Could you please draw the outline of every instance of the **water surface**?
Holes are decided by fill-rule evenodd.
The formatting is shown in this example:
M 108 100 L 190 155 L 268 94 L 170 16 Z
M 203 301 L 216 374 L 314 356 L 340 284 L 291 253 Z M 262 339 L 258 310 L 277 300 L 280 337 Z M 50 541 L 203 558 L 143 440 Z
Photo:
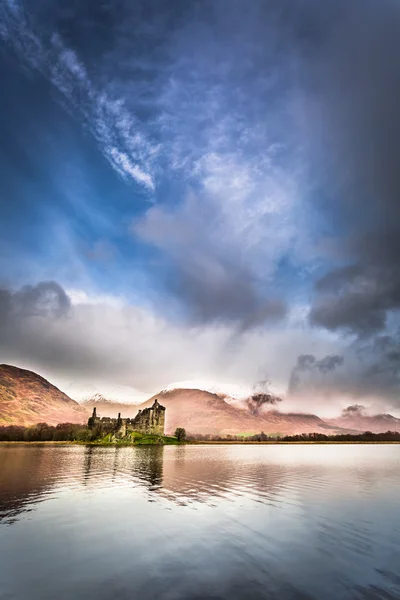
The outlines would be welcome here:
M 260 446 L 103 447 L 11 445 L 0 447 L 0 600 L 155 599 L 175 600 L 260 598 L 285 600 L 360 599 L 400 600 L 400 445 Z

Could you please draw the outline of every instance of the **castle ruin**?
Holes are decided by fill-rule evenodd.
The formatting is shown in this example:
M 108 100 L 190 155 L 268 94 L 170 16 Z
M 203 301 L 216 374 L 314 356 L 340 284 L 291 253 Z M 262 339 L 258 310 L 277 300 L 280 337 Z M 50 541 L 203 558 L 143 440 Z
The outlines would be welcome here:
M 132 432 L 137 432 L 145 434 L 160 435 L 164 435 L 165 419 L 165 408 L 159 404 L 157 398 L 151 407 L 140 410 L 134 418 L 121 418 L 121 413 L 118 414 L 118 418 L 104 417 L 100 418 L 97 414 L 95 406 L 92 415 L 88 420 L 88 428 L 92 429 L 97 426 L 101 426 L 109 430 L 111 429 L 117 437 L 123 437 Z

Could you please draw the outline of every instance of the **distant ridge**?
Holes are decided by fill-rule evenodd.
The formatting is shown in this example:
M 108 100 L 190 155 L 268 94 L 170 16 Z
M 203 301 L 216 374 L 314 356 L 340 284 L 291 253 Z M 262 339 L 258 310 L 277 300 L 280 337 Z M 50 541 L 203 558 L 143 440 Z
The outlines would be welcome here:
M 56 425 L 61 422 L 84 423 L 88 417 L 86 409 L 73 400 L 44 378 L 36 373 L 3 363 L 0 367 L 0 425 L 32 425 L 42 421 L 52 425 Z
M 362 432 L 369 431 L 373 433 L 380 433 L 388 431 L 395 431 L 400 432 L 400 419 L 388 414 L 367 415 L 358 413 L 354 415 L 350 413 L 331 420 L 330 418 L 329 423 L 334 426 L 344 428 L 350 428 Z

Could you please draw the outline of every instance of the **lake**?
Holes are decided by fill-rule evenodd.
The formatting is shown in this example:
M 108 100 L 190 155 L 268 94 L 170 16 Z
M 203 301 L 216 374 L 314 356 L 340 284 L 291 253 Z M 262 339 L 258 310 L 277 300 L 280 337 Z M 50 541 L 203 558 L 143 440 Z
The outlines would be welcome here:
M 306 600 L 368 599 L 393 600 L 400 598 L 400 445 L 213 445 L 150 447 L 125 447 L 0 445 L 0 600 L 118 599 L 169 600 L 231 599 Z

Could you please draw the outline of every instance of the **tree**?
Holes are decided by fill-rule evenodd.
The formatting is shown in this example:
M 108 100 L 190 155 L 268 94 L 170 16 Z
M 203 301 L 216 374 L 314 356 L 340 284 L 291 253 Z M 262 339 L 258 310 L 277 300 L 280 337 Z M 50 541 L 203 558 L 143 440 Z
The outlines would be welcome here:
M 183 428 L 177 428 L 175 432 L 175 437 L 179 440 L 177 441 L 182 442 L 186 440 L 186 430 Z

